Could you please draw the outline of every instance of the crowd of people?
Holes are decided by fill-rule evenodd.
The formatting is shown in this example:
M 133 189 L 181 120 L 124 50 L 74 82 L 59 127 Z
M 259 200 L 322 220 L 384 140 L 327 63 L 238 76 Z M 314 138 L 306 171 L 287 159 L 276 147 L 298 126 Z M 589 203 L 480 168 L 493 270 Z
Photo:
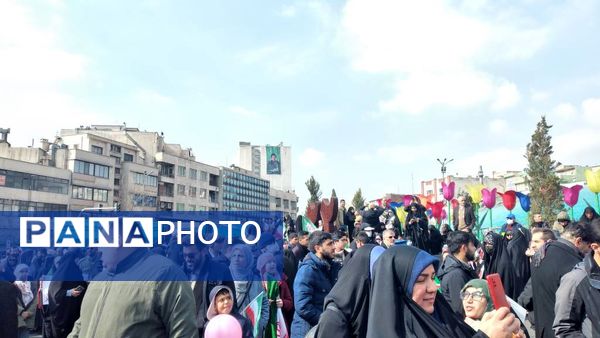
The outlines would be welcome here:
M 533 331 L 536 337 L 600 337 L 600 218 L 593 208 L 586 208 L 580 220 L 571 220 L 565 212 L 558 213 L 556 222 L 551 225 L 536 214 L 528 227 L 518 223 L 514 215 L 509 214 L 500 229 L 490 229 L 478 239 L 474 234 L 476 218 L 468 200 L 461 196 L 453 212 L 452 225 L 437 225 L 416 197 L 405 208 L 406 217 L 402 220 L 389 206 L 370 203 L 358 211 L 341 200 L 333 234 L 318 230 L 308 233 L 287 216 L 283 225 L 264 227 L 259 245 L 226 245 L 223 238 L 208 246 L 197 242 L 176 246 L 173 241 L 153 249 L 133 248 L 89 249 L 83 254 L 79 249 L 23 251 L 17 248 L 6 249 L 0 262 L 0 337 L 29 337 L 30 332 L 41 332 L 44 337 L 223 337 L 225 331 L 236 337 L 277 337 L 286 331 L 292 338 L 317 337 L 526 337 Z M 485 276 L 499 273 L 506 295 L 527 311 L 527 319 L 520 318 L 514 309 L 504 308 L 495 309 Z M 128 281 L 134 274 L 137 281 Z

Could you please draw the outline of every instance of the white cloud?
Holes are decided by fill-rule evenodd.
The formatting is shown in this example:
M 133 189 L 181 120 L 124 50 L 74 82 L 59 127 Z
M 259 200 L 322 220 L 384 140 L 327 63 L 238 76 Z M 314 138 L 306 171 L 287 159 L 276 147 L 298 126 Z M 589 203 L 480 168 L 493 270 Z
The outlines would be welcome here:
M 454 7 L 446 1 L 349 0 L 343 11 L 340 33 L 341 39 L 350 56 L 354 68 L 361 71 L 392 74 L 395 79 L 395 95 L 380 102 L 381 111 L 418 114 L 436 106 L 447 106 L 455 108 L 464 108 L 489 103 L 492 109 L 499 110 L 512 107 L 520 101 L 520 95 L 516 85 L 501 76 L 485 71 L 486 65 L 532 57 L 547 41 L 548 31 L 546 27 L 538 26 L 514 14 L 510 18 L 500 11 L 490 2 L 480 2 L 475 6 Z
M 307 148 L 300 154 L 299 158 L 300 164 L 305 167 L 312 168 L 317 167 L 325 158 L 325 153 L 313 148 Z
M 423 154 L 431 154 L 431 150 L 433 149 L 433 145 L 420 145 L 398 144 L 400 145 L 385 146 L 377 149 L 376 154 L 380 161 L 395 164 L 402 165 L 411 164 L 416 162 L 422 160 Z
M 489 130 L 492 132 L 496 134 L 501 134 L 507 131 L 508 129 L 508 123 L 506 120 L 502 119 L 493 119 L 489 124 Z
M 600 98 L 592 98 L 582 101 L 582 110 L 585 120 L 596 125 L 600 124 Z
M 550 113 L 550 116 L 558 120 L 570 120 L 574 118 L 577 114 L 577 110 L 575 106 L 570 103 L 561 103 L 552 109 Z
M 33 16 L 22 1 L 0 1 L 0 75 L 0 112 L 2 112 L 2 126 L 12 128 L 9 138 L 14 146 L 29 144 L 32 138 L 50 137 L 61 128 L 65 126 L 65 121 L 72 121 L 78 126 L 81 122 L 92 123 L 103 123 L 98 114 L 89 111 L 86 107 L 62 89 L 65 84 L 78 84 L 85 79 L 85 68 L 88 61 L 84 55 L 72 53 L 61 46 L 57 26 L 62 21 L 60 12 L 62 8 L 57 1 L 57 6 L 51 6 L 44 14 L 50 18 L 48 26 L 42 26 L 34 23 Z
M 248 109 L 241 106 L 232 106 L 228 108 L 231 112 L 236 114 L 242 117 L 249 118 L 258 118 L 259 116 L 260 115 L 256 112 Z
M 292 5 L 287 5 L 289 6 L 284 6 L 279 13 L 281 16 L 286 17 L 293 17 L 296 15 L 297 11 L 296 7 Z
M 594 155 L 600 153 L 600 138 L 596 135 L 598 134 L 597 130 L 590 128 L 580 128 L 578 129 L 572 129 L 565 133 L 553 137 L 552 142 L 554 149 L 553 159 L 561 162 L 565 164 L 598 164 L 598 158 Z
M 533 90 L 531 92 L 531 100 L 535 102 L 538 102 L 547 100 L 550 96 L 549 92 Z
M 490 107 L 494 110 L 502 110 L 507 109 L 513 107 L 519 103 L 520 99 L 520 95 L 518 90 L 515 84 L 507 82 L 499 85 L 496 89 L 496 93 L 495 98 Z
M 469 175 L 474 176 L 481 164 L 482 167 L 486 176 L 492 176 L 491 170 L 497 171 L 520 170 L 526 167 L 527 163 L 525 158 L 523 156 L 525 153 L 525 146 L 517 148 L 512 148 L 502 147 L 475 153 L 457 160 L 453 167 L 456 168 L 456 172 L 462 175 Z
M 141 88 L 136 90 L 133 95 L 136 100 L 141 102 L 141 103 L 153 105 L 156 104 L 167 104 L 173 102 L 173 98 L 162 94 L 154 90 L 145 88 Z

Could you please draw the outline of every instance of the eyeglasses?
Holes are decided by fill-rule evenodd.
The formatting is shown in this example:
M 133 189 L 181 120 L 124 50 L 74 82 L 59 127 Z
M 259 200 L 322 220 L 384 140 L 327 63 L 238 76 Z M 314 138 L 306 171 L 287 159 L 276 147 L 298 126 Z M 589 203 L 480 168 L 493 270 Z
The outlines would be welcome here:
M 473 300 L 478 302 L 483 300 L 484 296 L 483 292 L 479 291 L 477 291 L 470 293 L 466 291 L 464 291 L 460 293 L 460 296 L 461 300 L 464 300 L 470 297 L 472 297 Z

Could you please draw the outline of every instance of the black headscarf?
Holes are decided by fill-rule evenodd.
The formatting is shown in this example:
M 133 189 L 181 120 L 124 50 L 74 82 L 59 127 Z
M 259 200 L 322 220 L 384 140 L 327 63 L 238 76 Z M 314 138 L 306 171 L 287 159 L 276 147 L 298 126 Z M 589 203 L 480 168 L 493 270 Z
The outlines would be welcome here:
M 505 239 L 501 236 L 493 232 L 488 232 L 485 236 L 484 244 L 492 243 L 493 251 L 490 255 L 485 249 L 484 252 L 484 263 L 485 265 L 484 278 L 491 274 L 498 273 L 501 278 L 505 292 L 509 297 L 513 298 L 514 294 L 514 283 L 515 277 L 511 259 L 507 249 L 507 244 Z
M 472 337 L 475 333 L 451 308 L 440 293 L 436 294 L 433 314 L 428 313 L 412 300 L 412 296 L 407 291 L 414 282 L 413 278 L 421 272 L 426 267 L 421 264 L 424 257 L 421 250 L 408 246 L 397 246 L 386 250 L 381 256 L 375 266 L 375 271 L 372 286 L 371 302 L 369 308 L 368 327 L 367 338 L 392 337 Z
M 428 245 L 429 240 L 428 231 L 428 221 L 427 217 L 425 213 L 425 208 L 421 205 L 417 203 L 412 203 L 411 205 L 406 207 L 407 215 L 404 223 L 406 230 L 406 235 L 413 243 L 413 245 L 423 250 L 429 251 Z M 410 220 L 414 218 L 418 219 L 417 223 L 410 224 Z M 412 207 L 416 208 L 415 212 L 412 211 Z
M 83 280 L 82 273 L 76 262 L 79 255 L 79 251 L 71 251 L 64 254 L 55 273 L 53 274 L 49 289 L 49 300 L 50 314 L 55 336 L 59 338 L 66 337 L 73 327 L 76 320 L 79 318 L 81 305 L 84 295 L 85 289 L 79 297 L 67 297 L 67 291 L 80 286 L 86 287 L 88 285 Z
M 371 277 L 370 268 L 372 264 L 385 250 L 383 247 L 372 244 L 367 244 L 356 250 L 352 256 L 344 265 L 339 275 L 338 281 L 325 299 L 324 304 L 324 311 L 319 323 L 316 337 L 365 337 L 367 330 L 367 323 L 369 308 L 369 303 L 371 288 Z M 333 309 L 327 310 L 331 306 L 335 306 L 340 313 Z
M 587 224 L 591 224 L 593 220 L 600 218 L 600 215 L 596 212 L 594 208 L 589 206 L 585 208 L 583 213 L 579 221 Z M 587 219 L 585 214 L 588 212 L 591 212 L 592 214 L 592 218 L 591 220 Z
M 531 239 L 531 234 L 528 229 L 521 227 L 513 227 L 512 234 L 512 239 L 508 242 L 507 249 L 511 259 L 512 266 L 514 270 L 514 277 L 513 290 L 512 294 L 507 293 L 508 296 L 514 299 L 518 298 L 518 297 L 524 289 L 530 277 L 530 262 L 529 258 L 525 253 L 529 246 Z

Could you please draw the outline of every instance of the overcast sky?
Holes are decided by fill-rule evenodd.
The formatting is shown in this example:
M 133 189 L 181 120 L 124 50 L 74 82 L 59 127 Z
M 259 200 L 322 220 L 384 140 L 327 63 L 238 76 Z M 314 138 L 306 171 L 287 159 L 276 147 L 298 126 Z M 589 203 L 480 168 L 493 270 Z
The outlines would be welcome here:
M 456 159 L 447 169 L 451 174 L 476 175 L 480 164 L 488 176 L 492 170 L 524 169 L 524 149 L 542 113 L 553 126 L 554 159 L 567 164 L 600 164 L 600 40 L 600 1 L 488 1 L 484 0 L 442 1 L 354 0 L 246 1 L 99 1 L 70 2 L 57 0 L 20 1 L 0 0 L 0 127 L 11 127 L 10 140 L 14 146 L 25 146 L 42 137 L 53 138 L 59 129 L 94 124 L 121 124 L 164 133 L 167 141 L 192 147 L 199 161 L 215 165 L 237 163 L 238 142 L 292 145 L 293 183 L 303 206 L 308 194 L 303 183 L 312 173 L 320 183 L 326 197 L 334 187 L 340 197 L 350 199 L 359 186 L 370 200 L 388 192 L 410 193 L 419 191 L 419 181 L 439 176 L 438 156 Z

